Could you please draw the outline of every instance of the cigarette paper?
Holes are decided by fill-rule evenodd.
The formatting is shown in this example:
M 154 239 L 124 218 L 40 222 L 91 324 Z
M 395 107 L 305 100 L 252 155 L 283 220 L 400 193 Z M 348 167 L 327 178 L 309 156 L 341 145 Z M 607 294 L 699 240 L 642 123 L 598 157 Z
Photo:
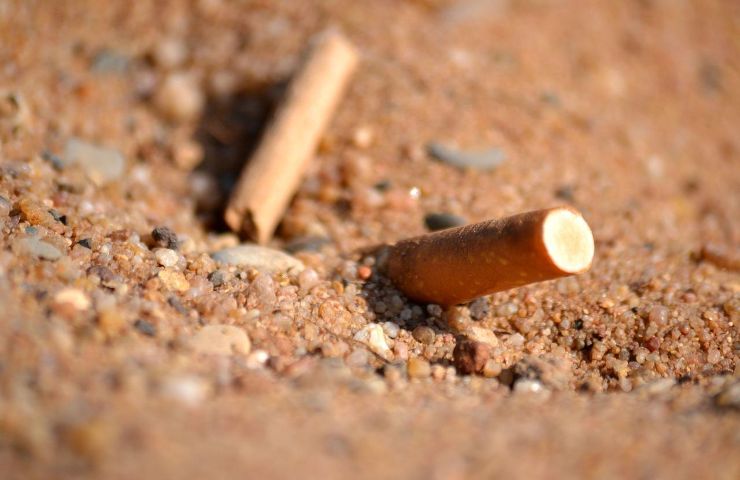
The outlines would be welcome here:
M 315 151 L 323 131 L 327 125 L 358 62 L 357 53 L 350 43 L 337 32 L 326 32 L 319 37 L 309 52 L 305 62 L 290 84 L 284 101 L 278 109 L 257 149 L 242 173 L 232 194 L 225 213 L 225 221 L 231 229 L 263 245 L 270 239 L 299 185 L 307 166 Z

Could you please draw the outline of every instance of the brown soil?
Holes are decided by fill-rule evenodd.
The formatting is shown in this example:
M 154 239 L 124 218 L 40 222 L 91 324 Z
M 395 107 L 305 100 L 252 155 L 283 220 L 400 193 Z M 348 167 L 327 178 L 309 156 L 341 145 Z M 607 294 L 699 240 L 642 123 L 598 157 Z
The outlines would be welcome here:
M 740 248 L 740 3 L 720 0 L 551 1 L 547 0 L 183 1 L 0 1 L 0 470 L 3 478 L 498 478 L 740 478 L 740 385 L 738 378 L 740 287 L 737 255 Z M 581 210 L 594 232 L 597 253 L 590 273 L 500 293 L 445 312 L 439 306 L 410 303 L 384 276 L 381 245 L 424 232 L 426 213 L 452 213 L 474 222 L 564 203 Z M 223 202 L 313 33 L 339 27 L 359 48 L 363 61 L 271 246 L 293 252 L 307 270 L 272 273 L 218 263 L 208 255 L 240 241 L 223 228 Z M 432 141 L 470 151 L 500 148 L 507 159 L 494 171 L 461 170 L 431 159 L 425 148 Z M 125 158 L 123 174 L 64 164 L 70 139 L 105 147 L 94 160 Z M 246 331 L 252 345 L 216 355 L 197 333 L 219 323 Z M 363 341 L 375 324 L 382 327 L 388 352 Z

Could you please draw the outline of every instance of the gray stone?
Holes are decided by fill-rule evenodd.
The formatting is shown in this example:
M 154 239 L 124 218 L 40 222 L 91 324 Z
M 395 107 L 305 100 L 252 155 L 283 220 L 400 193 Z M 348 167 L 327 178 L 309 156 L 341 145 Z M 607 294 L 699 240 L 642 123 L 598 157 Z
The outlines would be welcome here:
M 248 266 L 264 272 L 273 273 L 287 271 L 291 270 L 300 271 L 304 269 L 303 263 L 299 260 L 283 252 L 269 248 L 251 244 L 244 244 L 234 247 L 225 249 L 212 254 L 212 258 L 217 261 L 223 263 L 238 266 Z
M 15 250 L 20 253 L 26 254 L 38 258 L 54 261 L 62 257 L 62 253 L 54 246 L 35 237 L 28 237 L 20 239 L 15 242 Z
M 73 137 L 68 140 L 65 146 L 64 154 L 61 158 L 61 163 L 63 167 L 76 165 L 82 168 L 93 182 L 98 185 L 102 185 L 119 179 L 123 173 L 125 168 L 125 160 L 122 154 L 117 150 L 94 145 Z
M 484 171 L 493 170 L 505 161 L 506 156 L 502 149 L 494 148 L 482 151 L 468 152 L 457 150 L 436 142 L 430 142 L 427 146 L 427 153 L 433 158 L 443 163 L 459 168 L 469 168 Z

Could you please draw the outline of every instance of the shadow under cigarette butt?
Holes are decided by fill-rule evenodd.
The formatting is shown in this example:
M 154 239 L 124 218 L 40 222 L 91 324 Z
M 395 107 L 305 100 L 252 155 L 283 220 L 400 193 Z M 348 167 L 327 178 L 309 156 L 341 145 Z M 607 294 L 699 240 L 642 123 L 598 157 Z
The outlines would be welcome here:
M 193 173 L 215 188 L 198 201 L 197 212 L 205 228 L 210 231 L 223 232 L 228 230 L 223 218 L 223 213 L 230 194 L 245 164 L 258 144 L 263 131 L 284 91 L 287 82 L 283 81 L 252 86 L 225 97 L 209 97 L 195 134 L 195 140 L 203 147 L 204 159 Z

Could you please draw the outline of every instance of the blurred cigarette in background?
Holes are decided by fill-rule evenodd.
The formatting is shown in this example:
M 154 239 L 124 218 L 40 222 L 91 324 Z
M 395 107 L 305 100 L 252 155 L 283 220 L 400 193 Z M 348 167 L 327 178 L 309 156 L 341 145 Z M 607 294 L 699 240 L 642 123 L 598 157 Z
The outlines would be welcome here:
M 291 82 L 285 98 L 268 127 L 256 151 L 243 171 L 233 192 L 225 213 L 225 221 L 231 229 L 259 243 L 266 243 L 271 238 L 291 199 L 299 186 L 305 170 L 358 62 L 358 56 L 353 46 L 340 33 L 331 31 L 320 35 L 308 53 L 306 60 Z
M 493 220 L 437 232 L 401 241 L 391 248 L 388 260 L 388 276 L 407 297 L 417 301 L 449 306 L 463 303 L 484 295 L 536 282 L 548 280 L 584 272 L 590 268 L 594 253 L 594 240 L 590 228 L 579 212 L 570 208 L 560 207 L 524 213 L 503 219 Z

